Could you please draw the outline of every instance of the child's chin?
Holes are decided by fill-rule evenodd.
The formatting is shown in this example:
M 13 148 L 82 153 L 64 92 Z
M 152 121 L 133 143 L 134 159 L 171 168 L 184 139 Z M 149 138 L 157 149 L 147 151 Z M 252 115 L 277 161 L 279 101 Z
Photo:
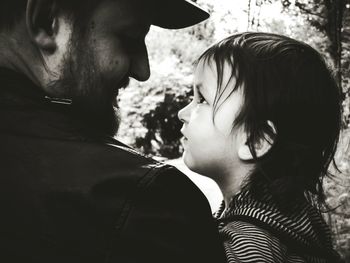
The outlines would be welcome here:
M 184 150 L 182 157 L 182 159 L 186 167 L 193 172 L 196 172 L 197 174 L 197 170 L 195 166 L 193 161 L 186 150 Z

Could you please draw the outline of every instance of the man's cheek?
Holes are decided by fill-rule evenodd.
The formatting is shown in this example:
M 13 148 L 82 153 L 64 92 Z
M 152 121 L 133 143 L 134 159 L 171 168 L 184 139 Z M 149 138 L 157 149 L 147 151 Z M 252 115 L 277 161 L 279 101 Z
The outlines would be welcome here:
M 126 56 L 127 54 L 123 51 L 119 42 L 115 40 L 111 39 L 100 39 L 94 49 L 95 50 L 94 54 L 96 58 L 97 64 L 99 68 L 106 72 L 111 71 L 122 71 L 125 63 L 127 61 Z

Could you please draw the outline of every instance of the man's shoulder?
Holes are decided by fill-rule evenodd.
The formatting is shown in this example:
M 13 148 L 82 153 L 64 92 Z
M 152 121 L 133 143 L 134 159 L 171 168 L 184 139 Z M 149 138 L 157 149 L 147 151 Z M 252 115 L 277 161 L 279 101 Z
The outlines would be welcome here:
M 171 165 L 156 160 L 139 152 L 134 149 L 122 144 L 117 143 L 104 143 L 98 147 L 103 147 L 105 156 L 109 155 L 119 161 L 114 161 L 114 165 L 118 166 L 118 165 L 130 170 L 136 173 L 139 172 L 142 177 L 139 182 L 140 186 L 156 188 L 168 187 L 172 191 L 176 192 L 181 191 L 183 195 L 199 192 L 204 196 L 196 185 L 184 174 L 175 167 Z
M 83 147 L 87 149 L 87 153 L 91 152 L 93 154 L 90 156 L 81 157 L 89 159 L 91 158 L 90 163 L 93 165 L 100 165 L 108 167 L 112 170 L 120 171 L 124 171 L 128 170 L 133 172 L 130 175 L 138 173 L 152 177 L 152 175 L 172 174 L 176 176 L 185 176 L 178 170 L 174 167 L 166 164 L 157 160 L 138 151 L 118 141 L 114 140 L 115 141 L 99 142 L 90 142 L 86 143 Z M 89 160 L 84 160 L 85 162 Z
M 196 196 L 203 202 L 205 197 L 196 185 L 184 174 L 175 167 L 164 163 L 147 156 L 132 148 L 116 140 L 111 141 L 97 142 L 67 142 L 69 150 L 66 158 L 68 163 L 68 167 L 72 167 L 85 177 L 92 171 L 101 179 L 105 177 L 125 182 L 132 183 L 139 189 L 152 189 L 156 194 L 165 191 L 169 194 L 171 192 L 178 193 L 180 190 L 182 194 L 178 199 L 184 198 Z M 84 169 L 84 173 L 80 172 Z
M 35 174 L 39 177 L 41 176 L 50 177 L 50 182 L 63 181 L 68 182 L 73 181 L 80 184 L 85 181 L 91 183 L 98 181 L 109 180 L 116 180 L 131 184 L 139 183 L 140 180 L 150 182 L 157 178 L 156 183 L 161 184 L 187 184 L 193 187 L 192 182 L 183 174 L 174 167 L 164 164 L 139 152 L 128 146 L 116 140 L 108 140 L 84 139 L 66 136 L 52 136 L 32 134 L 27 134 L 3 133 L 1 136 L 2 147 L 0 151 L 1 158 L 5 165 L 4 169 L 11 173 L 17 173 Z
M 167 201 L 171 200 L 177 204 L 182 204 L 186 203 L 194 211 L 205 211 L 210 213 L 208 202 L 205 196 L 201 191 L 188 176 L 184 174 L 175 167 L 171 165 L 160 162 L 152 158 L 146 156 L 127 146 L 116 143 L 107 143 L 103 146 L 106 150 L 106 154 L 112 156 L 120 161 L 114 163 L 115 169 L 129 171 L 125 173 L 130 176 L 135 176 L 138 178 L 137 185 L 141 196 L 145 194 L 151 197 L 158 198 L 162 196 L 168 196 Z

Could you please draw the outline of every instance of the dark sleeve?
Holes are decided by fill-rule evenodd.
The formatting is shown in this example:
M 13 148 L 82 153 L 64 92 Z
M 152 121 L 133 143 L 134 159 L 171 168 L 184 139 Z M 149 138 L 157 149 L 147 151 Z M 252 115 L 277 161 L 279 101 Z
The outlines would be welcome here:
M 120 231 L 120 237 L 113 245 L 109 262 L 180 262 L 184 263 L 203 262 L 215 262 L 216 263 L 225 262 L 225 258 L 224 251 L 219 238 L 216 226 L 212 217 L 209 205 L 205 197 L 202 193 L 188 178 L 173 167 L 168 167 L 157 173 L 150 182 L 138 192 L 130 205 L 130 210 Z

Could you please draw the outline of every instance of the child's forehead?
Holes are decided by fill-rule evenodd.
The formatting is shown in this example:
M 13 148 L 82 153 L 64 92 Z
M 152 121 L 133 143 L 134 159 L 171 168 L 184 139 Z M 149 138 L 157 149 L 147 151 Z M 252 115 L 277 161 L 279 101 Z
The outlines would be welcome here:
M 204 86 L 209 82 L 216 81 L 218 77 L 217 67 L 214 61 L 215 60 L 210 59 L 206 60 L 202 59 L 197 63 L 194 73 L 194 81 L 196 86 Z
M 217 82 L 217 75 L 216 68 L 204 62 L 199 62 L 196 67 L 194 74 L 194 85 L 197 90 L 202 90 L 211 85 Z
M 216 69 L 217 67 L 215 62 L 214 59 L 210 58 L 201 58 L 203 59 L 199 60 L 196 66 L 195 70 L 196 72 L 199 71 L 208 70 L 214 72 L 212 73 L 216 73 Z
M 219 79 L 221 85 L 225 85 L 230 83 L 235 80 L 235 75 L 232 68 L 232 64 L 226 61 L 219 65 L 211 58 L 201 59 L 197 64 L 194 75 L 194 85 L 199 86 L 204 86 L 209 82 L 215 81 L 216 84 Z
M 233 71 L 237 72 L 234 74 L 235 76 L 238 71 L 238 68 L 237 61 L 232 58 L 233 57 L 227 58 L 223 58 L 216 60 L 212 57 L 204 57 L 196 64 L 195 71 L 204 71 L 202 70 L 208 71 L 212 71 L 214 75 L 215 74 L 219 74 L 222 75 L 227 74 L 232 75 Z

